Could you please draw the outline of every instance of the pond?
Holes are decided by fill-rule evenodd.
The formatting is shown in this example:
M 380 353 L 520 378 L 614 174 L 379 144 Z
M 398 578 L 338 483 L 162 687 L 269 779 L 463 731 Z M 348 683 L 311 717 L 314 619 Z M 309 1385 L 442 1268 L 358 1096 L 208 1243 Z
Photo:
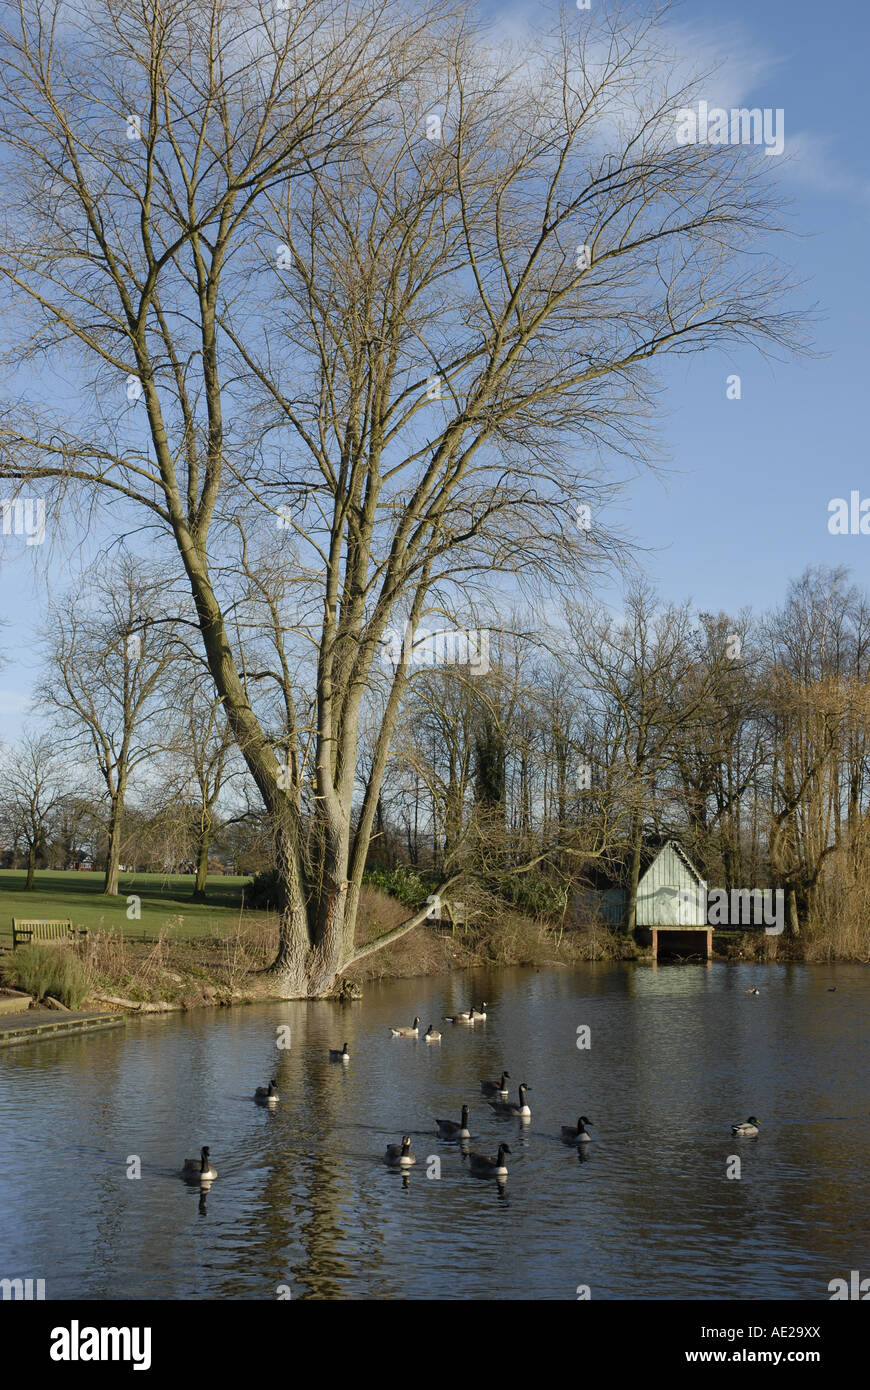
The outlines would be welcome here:
M 513 969 L 369 984 L 358 1004 L 273 1004 L 130 1020 L 123 1030 L 0 1051 L 0 1277 L 43 1278 L 47 1299 L 505 1298 L 592 1299 L 828 1299 L 828 1282 L 857 1268 L 870 1275 L 870 1027 L 870 970 L 862 966 L 716 965 L 589 965 L 571 969 Z M 474 1178 L 457 1144 L 435 1138 L 435 1117 L 458 1118 L 463 1101 L 470 1106 L 471 1149 L 494 1155 L 502 1138 L 511 1146 L 505 1184 Z M 480 1091 L 481 1078 L 497 1078 L 503 1068 L 529 1087 L 530 1122 L 494 1115 Z M 180 1164 L 207 1143 L 219 1177 L 206 1194 L 180 1180 Z M 384 1147 L 410 1134 L 417 1163 L 405 1176 L 383 1164 Z M 440 1022 L 443 1015 L 487 999 L 487 1021 L 470 1028 Z M 562 1143 L 559 1130 L 589 1116 L 593 1142 L 578 1149 Z M 255 1105 L 251 1093 L 274 1075 L 282 1100 L 273 1112 Z M 762 1120 L 758 1137 L 734 1139 L 729 1126 L 752 1115 Z M 391 1038 L 388 1027 L 409 1022 L 421 1017 L 420 1040 Z M 350 1064 L 330 1064 L 327 1049 L 349 1042 Z M 440 1045 L 421 1040 L 430 1021 L 443 1031 Z

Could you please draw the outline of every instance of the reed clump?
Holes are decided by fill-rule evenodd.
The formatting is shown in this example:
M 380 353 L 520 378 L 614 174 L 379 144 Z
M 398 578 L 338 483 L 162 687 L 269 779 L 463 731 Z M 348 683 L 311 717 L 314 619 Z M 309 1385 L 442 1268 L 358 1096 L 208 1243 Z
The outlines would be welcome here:
M 8 957 L 3 966 L 3 983 L 28 992 L 39 1002 L 49 996 L 73 1010 L 80 1009 L 89 992 L 90 978 L 87 969 L 78 958 L 72 945 L 60 943 L 54 944 L 20 946 Z

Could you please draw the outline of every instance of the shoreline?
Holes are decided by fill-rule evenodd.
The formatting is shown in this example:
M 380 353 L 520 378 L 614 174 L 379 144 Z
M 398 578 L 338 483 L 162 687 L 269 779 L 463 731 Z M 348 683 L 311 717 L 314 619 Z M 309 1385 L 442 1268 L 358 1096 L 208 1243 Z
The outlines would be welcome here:
M 240 923 L 233 935 L 179 938 L 164 932 L 154 941 L 112 932 L 96 932 L 68 949 L 79 976 L 79 992 L 71 998 L 47 982 L 15 981 L 13 952 L 3 957 L 4 982 L 25 991 L 27 997 L 55 996 L 65 1006 L 132 1017 L 289 1000 L 263 978 L 276 953 L 277 923 Z M 484 921 L 465 931 L 422 926 L 344 971 L 331 991 L 319 999 L 346 1002 L 375 982 L 512 966 L 562 970 L 591 962 L 654 964 L 651 949 L 631 936 L 597 923 L 560 929 L 507 910 L 496 919 Z M 796 938 L 714 930 L 712 960 L 703 964 L 793 963 L 811 965 L 870 964 L 866 956 L 834 952 L 832 938 L 809 934 Z M 365 946 L 390 929 L 406 909 L 385 895 L 373 894 L 356 944 Z M 696 958 L 659 956 L 658 964 L 690 963 Z
M 778 952 L 774 955 L 715 952 L 710 962 L 698 958 L 653 960 L 649 953 L 627 951 L 625 955 L 567 960 L 549 957 L 507 962 L 491 958 L 413 971 L 386 971 L 370 974 L 362 981 L 354 980 L 351 975 L 339 977 L 334 990 L 310 1000 L 319 1003 L 330 1002 L 340 1005 L 359 1002 L 365 997 L 365 986 L 392 980 L 429 978 L 433 976 L 459 974 L 476 970 L 521 968 L 538 970 L 551 969 L 571 970 L 586 965 L 635 965 L 653 968 L 674 968 L 684 965 L 711 967 L 715 965 L 802 965 L 809 968 L 837 965 L 870 965 L 870 961 L 860 959 L 820 961 L 807 961 L 797 952 Z M 236 1007 L 268 1003 L 306 1002 L 305 997 L 285 995 L 270 989 L 256 987 L 257 973 L 252 973 L 251 988 L 224 990 L 217 984 L 206 990 L 198 980 L 194 991 L 198 997 L 137 999 L 95 990 L 85 1001 L 85 1006 L 101 1010 L 106 1013 L 138 1017 Z M 352 997 L 342 993 L 342 987 L 350 984 L 360 991 Z

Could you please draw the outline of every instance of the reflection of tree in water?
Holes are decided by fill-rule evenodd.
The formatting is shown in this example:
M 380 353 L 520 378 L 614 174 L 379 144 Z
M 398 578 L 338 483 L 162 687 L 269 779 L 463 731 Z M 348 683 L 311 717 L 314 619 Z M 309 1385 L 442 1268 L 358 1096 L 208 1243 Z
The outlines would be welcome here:
M 273 1071 L 282 1100 L 268 1119 L 264 1131 L 263 1167 L 256 1175 L 262 1184 L 255 1197 L 257 1212 L 245 1215 L 235 1228 L 233 1243 L 240 1251 L 234 1274 L 227 1279 L 221 1296 L 277 1297 L 278 1285 L 290 1285 L 292 1298 L 340 1299 L 349 1297 L 349 1285 L 360 1278 L 361 1227 L 366 1229 L 365 1268 L 370 1272 L 377 1264 L 378 1224 L 383 1221 L 382 1192 L 369 1196 L 365 1185 L 368 1173 L 377 1169 L 377 1143 L 373 1141 L 370 1167 L 354 1177 L 354 1157 L 342 1148 L 331 1149 L 332 1137 L 344 1130 L 347 1069 L 330 1064 L 320 1029 L 310 1053 L 305 1049 L 310 1024 L 321 1020 L 320 1009 L 328 1010 L 331 1029 L 342 1016 L 335 1004 L 302 1003 L 286 1006 L 291 1009 L 292 1047 L 279 1053 Z M 372 1220 L 365 1220 L 369 1206 Z

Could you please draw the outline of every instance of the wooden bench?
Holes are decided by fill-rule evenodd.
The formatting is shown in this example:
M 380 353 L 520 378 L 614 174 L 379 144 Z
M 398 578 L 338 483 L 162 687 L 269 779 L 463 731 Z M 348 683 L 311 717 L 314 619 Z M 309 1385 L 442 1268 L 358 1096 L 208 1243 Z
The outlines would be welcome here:
M 87 935 L 87 928 L 76 929 L 70 919 L 20 919 L 12 918 L 13 951 L 20 944 L 30 944 L 36 941 L 46 941 L 64 939 L 74 939 L 77 934 Z

